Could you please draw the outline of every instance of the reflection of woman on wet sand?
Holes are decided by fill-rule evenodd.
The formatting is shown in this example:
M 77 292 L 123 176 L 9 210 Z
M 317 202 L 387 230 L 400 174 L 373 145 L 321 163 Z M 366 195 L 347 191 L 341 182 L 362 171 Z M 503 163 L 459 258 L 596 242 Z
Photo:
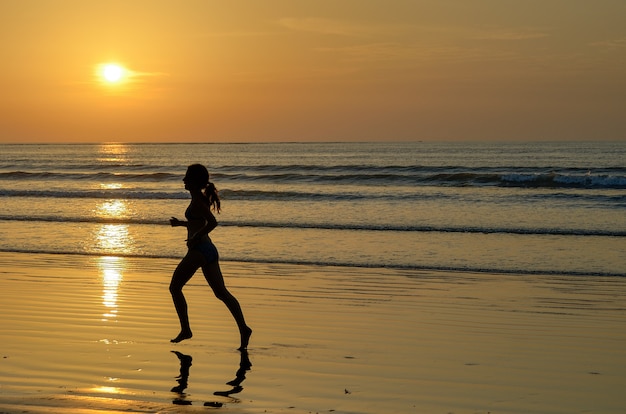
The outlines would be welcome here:
M 191 201 L 185 213 L 186 221 L 181 221 L 174 217 L 169 221 L 173 227 L 182 226 L 187 228 L 187 241 L 188 251 L 174 272 L 170 285 L 170 290 L 180 322 L 181 330 L 177 337 L 170 341 L 176 343 L 192 337 L 188 316 L 187 305 L 182 289 L 200 267 L 206 279 L 217 298 L 223 301 L 233 316 L 239 328 L 241 339 L 240 349 L 247 348 L 252 331 L 246 324 L 239 302 L 226 288 L 218 261 L 218 253 L 216 248 L 209 237 L 209 233 L 217 226 L 217 221 L 211 210 L 219 212 L 220 208 L 220 201 L 215 186 L 209 182 L 209 174 L 206 168 L 198 163 L 188 167 L 184 180 L 185 188 L 191 195 Z
M 172 402 L 177 405 L 192 405 L 192 402 L 186 399 L 187 395 L 184 392 L 188 386 L 189 375 L 192 362 L 192 357 L 181 353 L 177 351 L 171 351 L 180 359 L 180 373 L 177 379 L 178 385 L 172 388 L 171 391 L 177 393 L 178 397 Z M 243 349 L 241 352 L 239 367 L 236 373 L 235 379 L 225 384 L 232 386 L 232 389 L 225 391 L 216 391 L 212 394 L 219 396 L 228 397 L 233 402 L 239 402 L 239 400 L 230 396 L 236 394 L 243 390 L 241 384 L 246 378 L 246 372 L 250 370 L 252 365 L 249 358 L 247 350 Z M 203 406 L 216 407 L 222 407 L 224 403 L 213 401 L 209 402 L 205 402 Z

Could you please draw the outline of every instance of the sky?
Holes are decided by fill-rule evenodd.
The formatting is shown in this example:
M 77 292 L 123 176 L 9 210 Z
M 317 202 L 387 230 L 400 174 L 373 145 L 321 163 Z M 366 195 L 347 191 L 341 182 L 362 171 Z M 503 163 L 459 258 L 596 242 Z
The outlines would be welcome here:
M 0 142 L 264 142 L 287 141 L 407 141 L 626 140 L 626 0 L 205 0 L 0 0 Z M 108 82 L 101 72 L 107 62 L 121 66 L 120 81 Z

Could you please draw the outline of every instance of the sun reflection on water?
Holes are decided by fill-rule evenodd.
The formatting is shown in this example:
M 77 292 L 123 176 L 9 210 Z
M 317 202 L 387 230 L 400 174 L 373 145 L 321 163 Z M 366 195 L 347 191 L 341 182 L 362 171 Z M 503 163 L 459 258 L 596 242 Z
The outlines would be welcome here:
M 119 394 L 123 391 L 121 389 L 117 387 L 107 386 L 98 386 L 91 388 L 91 391 L 96 393 L 109 394 Z
M 129 254 L 133 252 L 134 242 L 133 238 L 129 230 L 129 225 L 122 223 L 116 223 L 117 221 L 122 220 L 128 215 L 128 208 L 127 201 L 122 199 L 111 199 L 101 202 L 95 209 L 96 216 L 108 223 L 100 225 L 95 231 L 94 235 L 96 248 L 98 252 L 106 254 Z
M 99 266 L 103 284 L 102 303 L 104 307 L 103 321 L 117 318 L 119 288 L 123 278 L 123 274 L 126 264 L 126 259 L 122 257 L 111 256 L 117 254 L 124 255 L 132 252 L 133 240 L 127 224 L 106 223 L 99 226 L 95 231 L 94 238 L 97 251 L 106 254 L 98 259 Z M 96 208 L 97 216 L 106 219 L 119 219 L 123 217 L 128 209 L 125 200 L 112 199 L 103 202 Z
M 104 190 L 116 190 L 124 188 L 124 185 L 121 183 L 100 183 L 100 188 Z
M 97 243 L 99 250 L 111 254 L 127 254 L 131 252 L 132 236 L 130 235 L 128 225 L 124 224 L 102 224 L 99 228 L 96 234 Z
M 126 160 L 126 156 L 129 150 L 128 146 L 122 143 L 105 143 L 101 144 L 98 150 L 100 157 L 98 161 L 108 163 L 117 163 Z
M 97 207 L 96 212 L 99 217 L 106 218 L 121 218 L 124 216 L 128 209 L 127 205 L 125 200 L 117 199 L 111 199 L 113 200 L 108 200 L 102 203 Z
M 122 257 L 105 256 L 99 258 L 98 264 L 101 273 L 103 286 L 102 301 L 103 306 L 104 306 L 103 321 L 116 318 L 118 313 L 118 302 L 119 288 L 123 278 L 123 274 L 126 264 L 126 259 Z

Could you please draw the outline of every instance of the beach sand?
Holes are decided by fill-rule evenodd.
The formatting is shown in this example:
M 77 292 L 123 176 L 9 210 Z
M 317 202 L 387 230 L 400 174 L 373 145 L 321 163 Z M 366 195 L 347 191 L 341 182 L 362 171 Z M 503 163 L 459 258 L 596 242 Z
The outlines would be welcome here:
M 253 334 L 247 356 L 239 352 L 236 325 L 222 303 L 214 298 L 200 273 L 185 288 L 194 338 L 176 345 L 168 341 L 178 333 L 178 323 L 167 288 L 176 260 L 0 253 L 0 413 L 191 413 L 200 412 L 259 413 L 626 413 L 626 278 L 507 275 L 223 262 L 227 285 L 239 299 Z

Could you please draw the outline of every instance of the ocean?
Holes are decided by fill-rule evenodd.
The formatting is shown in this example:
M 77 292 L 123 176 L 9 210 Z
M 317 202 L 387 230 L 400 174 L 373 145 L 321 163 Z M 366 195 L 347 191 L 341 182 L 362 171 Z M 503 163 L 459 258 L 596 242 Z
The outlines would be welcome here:
M 224 261 L 342 266 L 432 271 L 443 270 L 493 273 L 598 276 L 626 276 L 626 143 L 543 143 L 445 143 L 415 142 L 407 143 L 76 144 L 0 144 L 0 252 L 160 258 L 181 258 L 186 252 L 184 229 L 169 227 L 171 216 L 182 218 L 189 199 L 181 181 L 188 164 L 206 164 L 222 198 L 222 212 L 217 217 L 220 225 L 210 234 Z

